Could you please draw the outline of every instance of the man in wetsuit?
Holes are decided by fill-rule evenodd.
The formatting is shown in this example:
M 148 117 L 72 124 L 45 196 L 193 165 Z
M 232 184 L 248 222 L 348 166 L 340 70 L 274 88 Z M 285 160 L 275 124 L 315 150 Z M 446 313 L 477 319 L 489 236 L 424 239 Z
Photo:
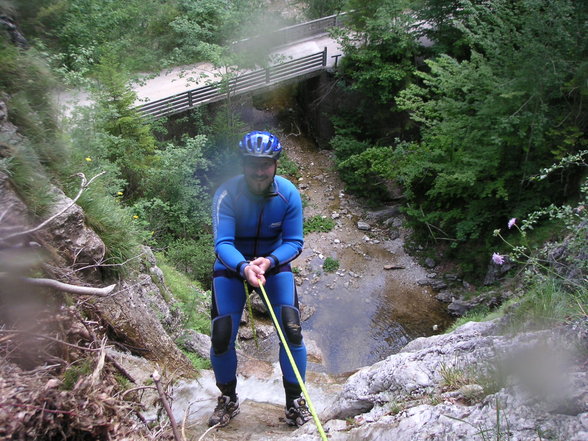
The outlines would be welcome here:
M 306 348 L 302 336 L 296 289 L 290 262 L 301 253 L 303 246 L 303 220 L 301 198 L 297 189 L 290 181 L 276 174 L 277 164 L 282 148 L 277 137 L 266 131 L 253 131 L 245 135 L 239 145 L 242 156 L 243 174 L 230 179 L 219 187 L 214 196 L 212 210 L 216 260 L 214 266 L 212 307 L 211 360 L 217 385 L 221 392 L 217 405 L 209 421 L 209 425 L 225 426 L 239 411 L 239 403 L 236 391 L 237 380 L 236 375 L 237 361 L 235 342 L 241 317 L 246 300 L 245 282 L 254 289 L 259 289 L 260 284 L 264 285 L 270 301 L 294 359 L 303 379 L 306 371 Z M 286 399 L 286 422 L 291 425 L 300 426 L 311 418 L 297 380 L 282 343 L 280 343 L 279 357 Z

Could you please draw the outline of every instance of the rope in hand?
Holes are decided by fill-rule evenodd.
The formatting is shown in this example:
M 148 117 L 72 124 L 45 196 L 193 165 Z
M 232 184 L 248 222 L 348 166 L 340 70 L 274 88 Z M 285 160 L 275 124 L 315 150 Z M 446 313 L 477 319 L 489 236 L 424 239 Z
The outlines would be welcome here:
M 283 333 L 276 317 L 269 299 L 263 285 L 260 283 L 259 285 L 263 298 L 267 305 L 273 322 L 275 326 L 281 341 L 284 347 L 300 387 L 308 405 L 309 410 L 312 416 L 318 431 L 323 441 L 327 441 L 327 437 L 324 431 L 321 423 L 313 406 L 309 395 L 295 361 L 287 343 Z

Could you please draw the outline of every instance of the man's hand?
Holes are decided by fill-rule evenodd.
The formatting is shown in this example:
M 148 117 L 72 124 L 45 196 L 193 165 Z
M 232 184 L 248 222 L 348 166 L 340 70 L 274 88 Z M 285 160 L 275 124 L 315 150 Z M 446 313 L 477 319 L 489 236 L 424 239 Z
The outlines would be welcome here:
M 264 276 L 265 273 L 269 268 L 272 262 L 268 259 L 263 257 L 259 257 L 249 263 L 245 268 L 243 272 L 248 283 L 252 286 L 256 288 L 261 285 L 265 285 L 266 280 Z

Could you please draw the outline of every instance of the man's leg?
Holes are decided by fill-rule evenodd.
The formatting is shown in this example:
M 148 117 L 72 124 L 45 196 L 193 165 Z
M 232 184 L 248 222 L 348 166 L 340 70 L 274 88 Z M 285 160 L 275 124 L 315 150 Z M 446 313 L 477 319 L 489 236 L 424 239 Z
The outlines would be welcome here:
M 222 426 L 228 424 L 231 418 L 238 413 L 238 398 L 236 392 L 236 379 L 237 359 L 235 347 L 235 342 L 240 320 L 245 302 L 245 293 L 242 281 L 236 278 L 220 277 L 214 277 L 212 291 L 211 328 L 211 335 L 212 345 L 210 353 L 210 357 L 218 388 L 221 392 L 216 409 L 209 421 L 210 426 L 218 424 Z
M 291 353 L 294 359 L 302 380 L 305 380 L 307 360 L 307 353 L 303 338 L 297 295 L 293 274 L 289 271 L 283 271 L 267 278 L 266 289 L 269 298 Z M 286 351 L 281 342 L 279 358 L 283 376 L 283 380 L 286 398 L 286 418 L 289 424 L 302 425 L 310 418 L 306 405 L 301 397 L 301 389 Z

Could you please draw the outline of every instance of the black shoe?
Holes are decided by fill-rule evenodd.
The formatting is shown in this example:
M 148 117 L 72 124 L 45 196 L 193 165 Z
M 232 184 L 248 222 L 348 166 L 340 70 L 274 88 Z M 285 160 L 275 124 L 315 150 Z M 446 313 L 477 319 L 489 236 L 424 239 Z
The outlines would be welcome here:
M 230 397 L 223 395 L 218 398 L 218 402 L 216 407 L 212 415 L 209 419 L 208 425 L 211 427 L 217 425 L 219 427 L 223 427 L 227 425 L 233 417 L 237 415 L 240 412 L 238 398 L 234 401 L 230 401 Z
M 300 427 L 310 420 L 311 416 L 310 412 L 303 397 L 301 397 L 295 400 L 294 399 L 292 406 L 286 410 L 285 415 L 285 419 L 288 425 Z

